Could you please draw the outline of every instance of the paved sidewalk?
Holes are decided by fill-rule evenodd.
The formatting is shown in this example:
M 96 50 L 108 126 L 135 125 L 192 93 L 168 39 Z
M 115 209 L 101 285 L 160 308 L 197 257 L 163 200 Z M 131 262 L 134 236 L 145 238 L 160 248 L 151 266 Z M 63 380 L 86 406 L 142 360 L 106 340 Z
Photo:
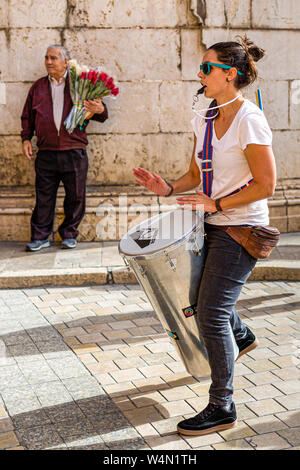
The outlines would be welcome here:
M 179 436 L 176 431 L 177 422 L 200 411 L 207 403 L 208 379 L 194 379 L 187 373 L 140 287 L 136 285 L 109 285 L 80 287 L 59 287 L 0 290 L 0 449 L 86 449 L 221 450 L 226 449 L 263 450 L 300 449 L 300 376 L 299 331 L 300 307 L 299 282 L 252 282 L 245 284 L 237 307 L 240 314 L 259 339 L 260 346 L 236 363 L 234 387 L 239 423 L 234 429 L 199 437 Z
M 123 260 L 118 251 L 118 242 L 107 242 L 79 243 L 77 248 L 73 250 L 62 250 L 58 244 L 35 253 L 29 253 L 25 251 L 25 243 L 15 242 L 0 242 L 0 288 L 18 288 L 44 286 L 64 286 L 101 285 L 109 283 L 119 284 L 124 283 L 137 283 L 136 279 L 133 273 L 126 268 Z M 253 280 L 300 280 L 300 232 L 281 234 L 280 244 L 274 250 L 268 260 L 258 262 L 251 278 Z

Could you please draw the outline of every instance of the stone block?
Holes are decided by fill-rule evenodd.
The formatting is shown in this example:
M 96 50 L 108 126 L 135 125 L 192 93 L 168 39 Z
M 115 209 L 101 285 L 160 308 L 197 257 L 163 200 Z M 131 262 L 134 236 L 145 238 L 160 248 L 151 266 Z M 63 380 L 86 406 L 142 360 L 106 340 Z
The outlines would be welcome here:
M 291 177 L 296 178 L 300 178 L 300 167 L 299 152 L 300 136 L 298 131 L 291 130 L 281 131 L 273 131 L 273 146 L 274 154 L 276 159 L 276 163 L 278 175 L 278 179 L 286 179 Z
M 267 55 L 257 63 L 260 78 L 270 80 L 293 80 L 300 75 L 300 63 L 298 59 L 298 52 L 300 44 L 300 31 L 260 30 L 253 30 L 247 31 L 238 29 L 234 30 L 218 28 L 204 28 L 202 36 L 203 43 L 208 47 L 219 41 L 235 40 L 235 36 L 244 34 L 246 32 L 250 39 L 256 44 L 266 50 Z
M 8 47 L 8 66 L 6 71 L 4 71 L 2 79 L 5 81 L 34 81 L 47 74 L 44 64 L 44 58 L 47 46 L 56 43 L 61 44 L 60 33 L 57 29 L 51 29 L 41 28 L 37 29 L 33 28 L 20 28 L 16 29 L 11 29 L 9 33 L 10 40 Z
M 260 89 L 263 103 L 264 113 L 272 130 L 279 129 L 289 129 L 289 86 L 288 81 L 263 80 L 259 78 L 251 85 L 242 91 L 245 97 L 246 97 L 256 104 L 255 90 Z
M 143 79 L 152 80 L 180 79 L 180 71 L 178 67 L 180 62 L 179 39 L 179 32 L 172 29 L 83 29 L 75 31 L 69 30 L 64 31 L 65 43 L 71 53 L 79 62 L 83 62 L 95 66 L 99 65 L 110 71 L 116 79 L 123 80 L 139 80 Z
M 35 179 L 34 166 L 34 162 L 29 160 L 23 155 L 22 151 L 21 138 L 17 136 L 2 136 L 0 140 L 0 180 L 3 186 L 27 185 L 28 184 L 33 185 Z
M 183 80 L 197 80 L 197 76 L 199 72 L 203 56 L 205 52 L 205 49 L 201 43 L 200 34 L 201 34 L 200 29 L 181 29 L 181 56 L 182 76 Z
M 9 12 L 8 0 L 2 0 L 0 6 L 0 28 L 6 28 L 8 25 L 8 10 Z
M 162 3 L 161 0 L 144 0 L 134 3 L 130 0 L 72 0 L 69 17 L 71 26 L 78 26 L 83 27 L 87 26 L 106 27 L 124 27 L 128 28 L 135 27 L 175 27 L 186 23 L 187 8 L 185 0 L 166 0 Z
M 238 0 L 211 0 L 205 3 L 205 8 L 202 12 L 198 9 L 201 19 L 198 20 L 204 25 L 208 27 L 250 27 L 250 0 L 243 0 L 242 2 Z M 193 3 L 194 10 L 196 7 L 196 0 Z
M 252 0 L 252 26 L 255 28 L 288 29 L 299 29 L 300 25 L 300 5 L 298 0 L 287 0 L 283 2 L 276 0 L 269 0 L 262 2 L 259 0 Z
M 4 30 L 0 30 L 0 80 L 3 81 L 8 78 L 8 37 L 5 32 Z M 0 14 L 1 14 L 1 10 L 2 6 L 0 6 Z M 0 22 L 1 20 L 1 16 L 0 17 Z
M 191 120 L 195 115 L 192 110 L 193 97 L 199 88 L 199 82 L 164 81 L 160 88 L 161 109 L 160 112 L 160 127 L 162 132 L 193 132 L 191 124 Z M 209 105 L 209 101 L 205 100 L 204 108 Z
M 291 82 L 290 93 L 290 127 L 293 129 L 300 129 L 300 80 L 294 80 Z
M 142 82 L 126 83 L 124 82 L 119 85 L 120 93 L 116 99 L 109 98 L 103 99 L 107 105 L 109 114 L 109 118 L 105 123 L 90 122 L 88 128 L 88 133 L 130 133 L 151 133 L 159 131 L 159 85 L 155 82 Z
M 287 207 L 283 205 L 278 207 L 273 206 L 269 206 L 269 212 L 270 226 L 274 226 L 278 228 L 278 230 L 282 233 L 284 233 L 288 231 L 288 224 Z
M 1 134 L 15 134 L 20 135 L 21 127 L 21 114 L 30 88 L 32 84 L 19 82 L 20 83 L 6 83 L 6 104 L 0 104 L 1 128 Z M 15 137 L 16 141 L 20 141 L 20 137 Z
M 296 232 L 300 231 L 300 198 L 298 201 L 288 205 L 287 209 L 288 215 L 288 230 L 291 232 Z
M 154 134 L 146 135 L 134 134 L 128 135 L 124 134 L 120 135 L 89 135 L 89 144 L 88 148 L 89 162 L 89 167 L 88 180 L 89 184 L 128 184 L 136 184 L 136 180 L 132 170 L 136 167 L 142 167 L 159 174 L 164 178 L 173 179 L 177 178 L 187 171 L 189 163 L 191 158 L 193 146 L 193 138 L 191 134 Z
M 53 0 L 46 4 L 37 0 L 9 0 L 9 26 L 13 28 L 18 27 L 24 28 L 25 27 L 37 28 L 42 27 L 61 27 L 65 25 L 66 17 L 67 0 Z
M 224 13 L 227 27 L 250 27 L 251 9 L 250 0 L 242 0 L 244 1 L 236 0 L 224 0 Z M 214 13 L 212 10 L 212 16 Z M 206 3 L 211 3 L 210 1 Z

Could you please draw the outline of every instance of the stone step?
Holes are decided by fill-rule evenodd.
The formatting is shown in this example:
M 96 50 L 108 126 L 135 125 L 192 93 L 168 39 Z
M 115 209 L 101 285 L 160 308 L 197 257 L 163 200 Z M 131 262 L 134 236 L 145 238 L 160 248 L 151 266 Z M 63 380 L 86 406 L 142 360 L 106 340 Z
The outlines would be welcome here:
M 119 240 L 133 226 L 150 217 L 160 213 L 178 208 L 175 196 L 168 198 L 162 197 L 152 194 L 142 187 L 128 186 L 87 186 L 86 212 L 79 228 L 80 234 L 77 240 L 87 242 Z M 30 219 L 35 203 L 35 192 L 32 186 L 1 188 L 0 195 L 0 241 L 28 241 L 30 237 Z M 282 189 L 278 188 L 273 198 L 269 200 L 270 224 L 277 227 L 282 233 L 300 230 L 299 201 L 298 192 L 292 191 L 289 197 L 287 189 L 284 194 Z M 60 187 L 58 193 L 54 225 L 54 241 L 61 241 L 56 229 L 64 217 L 63 206 L 64 190 Z
M 19 288 L 45 286 L 69 286 L 134 283 L 138 283 L 133 271 L 128 270 L 118 250 L 118 241 L 112 242 L 80 242 L 75 250 L 62 250 L 59 244 L 54 244 L 48 248 L 35 253 L 25 252 L 25 243 L 17 242 L 0 242 L 0 288 Z M 300 281 L 300 232 L 282 234 L 279 244 L 273 251 L 268 260 L 259 260 L 249 280 L 281 280 Z

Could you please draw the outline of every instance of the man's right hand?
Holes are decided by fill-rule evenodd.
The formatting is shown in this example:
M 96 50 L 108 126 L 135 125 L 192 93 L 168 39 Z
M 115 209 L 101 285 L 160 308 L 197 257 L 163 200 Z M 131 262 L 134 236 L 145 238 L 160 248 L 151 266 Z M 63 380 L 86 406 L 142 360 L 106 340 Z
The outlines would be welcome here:
M 30 161 L 33 157 L 33 155 L 31 141 L 29 140 L 24 140 L 22 144 L 23 153 Z

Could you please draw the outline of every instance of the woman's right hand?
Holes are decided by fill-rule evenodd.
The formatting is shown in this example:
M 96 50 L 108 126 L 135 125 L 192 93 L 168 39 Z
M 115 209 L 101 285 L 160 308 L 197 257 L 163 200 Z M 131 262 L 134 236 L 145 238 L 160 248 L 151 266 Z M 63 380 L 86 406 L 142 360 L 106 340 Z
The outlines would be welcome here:
M 142 168 L 134 168 L 133 171 L 136 177 L 136 182 L 143 186 L 154 193 L 163 196 L 167 196 L 171 191 L 171 187 L 167 184 L 165 180 L 158 175 L 154 173 L 152 174 L 146 170 Z

